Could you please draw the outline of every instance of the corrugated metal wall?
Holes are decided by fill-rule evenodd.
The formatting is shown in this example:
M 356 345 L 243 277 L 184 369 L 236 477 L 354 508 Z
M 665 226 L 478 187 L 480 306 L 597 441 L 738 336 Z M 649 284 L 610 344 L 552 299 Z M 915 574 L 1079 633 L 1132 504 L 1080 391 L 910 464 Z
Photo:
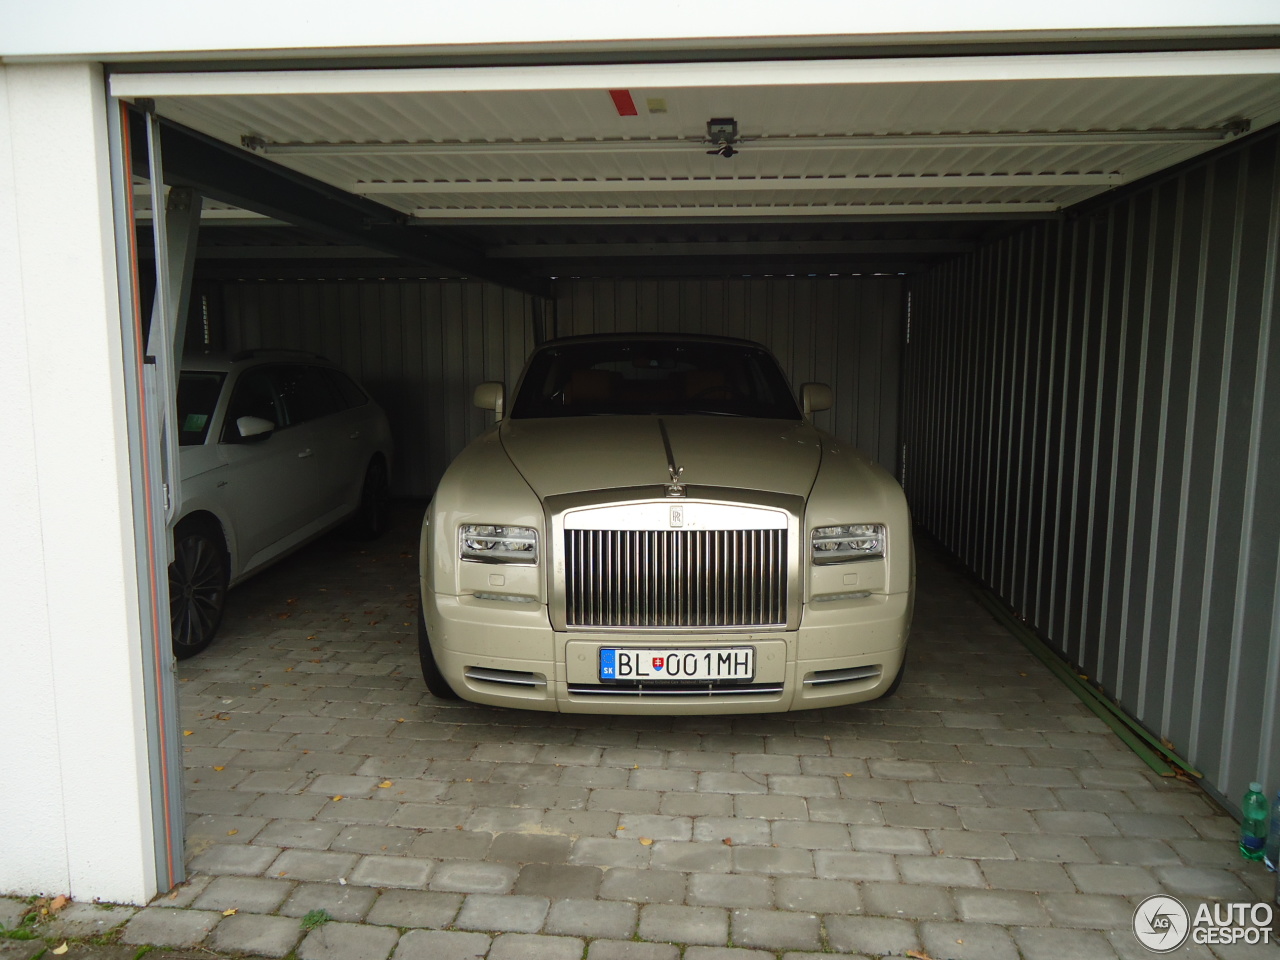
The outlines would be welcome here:
M 916 517 L 1057 648 L 1205 772 L 1211 786 L 1236 803 L 1252 778 L 1280 788 L 1280 608 L 1277 604 L 1280 498 L 1265 491 L 1280 471 L 1280 337 L 1272 337 L 1280 259 L 1280 138 L 1274 135 L 1216 153 L 1196 166 L 1065 222 L 1035 226 L 929 273 L 913 286 L 905 374 L 906 484 Z
M 526 296 L 483 283 L 445 280 L 224 281 L 211 288 L 213 342 L 230 352 L 257 346 L 309 350 L 333 358 L 361 380 L 387 411 L 398 446 L 393 488 L 402 495 L 428 496 L 451 459 L 487 426 L 490 415 L 471 406 L 473 386 L 484 380 L 505 380 L 511 389 L 533 344 L 531 301 Z M 861 446 L 891 469 L 896 469 L 903 284 L 897 277 L 561 281 L 548 333 L 563 335 L 618 331 L 679 331 L 744 337 L 765 343 L 774 350 L 794 385 L 815 379 L 833 385 L 836 407 L 815 417 L 819 426 Z

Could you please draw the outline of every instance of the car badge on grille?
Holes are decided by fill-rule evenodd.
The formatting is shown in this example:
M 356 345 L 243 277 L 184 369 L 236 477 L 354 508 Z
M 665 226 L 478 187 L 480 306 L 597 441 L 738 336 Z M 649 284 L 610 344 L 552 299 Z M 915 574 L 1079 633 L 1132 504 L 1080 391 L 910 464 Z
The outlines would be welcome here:
M 684 508 L 681 506 L 672 506 L 670 509 L 670 526 L 673 528 L 680 528 L 684 526 Z

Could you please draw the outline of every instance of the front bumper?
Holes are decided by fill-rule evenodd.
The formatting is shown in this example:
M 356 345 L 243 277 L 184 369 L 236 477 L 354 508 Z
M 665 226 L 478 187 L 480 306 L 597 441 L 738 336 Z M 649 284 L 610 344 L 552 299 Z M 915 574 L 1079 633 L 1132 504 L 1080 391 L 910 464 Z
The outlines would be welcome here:
M 807 605 L 796 630 L 743 632 L 639 631 L 554 631 L 545 605 L 434 594 L 423 587 L 423 611 L 436 663 L 452 688 L 466 700 L 500 706 L 578 713 L 627 714 L 728 714 L 773 712 L 839 706 L 875 699 L 887 691 L 900 670 L 911 620 L 911 593 L 875 595 Z M 600 683 L 596 673 L 599 647 L 707 647 L 754 646 L 756 650 L 756 672 L 750 684 L 698 690 L 692 687 L 641 690 Z

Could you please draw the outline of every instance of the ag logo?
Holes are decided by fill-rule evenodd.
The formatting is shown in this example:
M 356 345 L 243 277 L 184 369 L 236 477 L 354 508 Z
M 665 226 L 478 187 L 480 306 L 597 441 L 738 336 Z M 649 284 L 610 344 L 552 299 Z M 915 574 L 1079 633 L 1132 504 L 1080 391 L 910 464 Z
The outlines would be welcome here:
M 1181 902 L 1167 895 L 1153 895 L 1141 902 L 1135 911 L 1132 924 L 1134 935 L 1142 945 L 1152 952 L 1162 954 L 1169 953 L 1179 948 L 1187 939 L 1190 927 L 1190 916 Z

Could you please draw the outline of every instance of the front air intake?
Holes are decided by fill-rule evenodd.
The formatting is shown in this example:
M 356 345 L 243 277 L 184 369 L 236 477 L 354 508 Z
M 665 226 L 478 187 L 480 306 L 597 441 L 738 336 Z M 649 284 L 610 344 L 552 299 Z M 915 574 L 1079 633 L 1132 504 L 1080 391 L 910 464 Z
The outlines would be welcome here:
M 647 628 L 780 626 L 787 622 L 787 532 L 780 529 L 728 530 L 565 530 L 565 572 L 566 624 L 572 627 L 616 627 Z

